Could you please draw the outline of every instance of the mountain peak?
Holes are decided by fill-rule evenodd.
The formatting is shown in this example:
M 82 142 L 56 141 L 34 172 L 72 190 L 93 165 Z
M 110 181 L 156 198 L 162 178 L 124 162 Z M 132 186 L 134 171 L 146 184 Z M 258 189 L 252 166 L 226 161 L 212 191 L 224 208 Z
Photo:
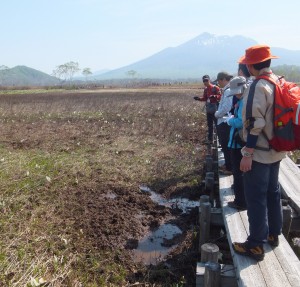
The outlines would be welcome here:
M 203 33 L 194 39 L 197 45 L 202 46 L 209 46 L 216 45 L 224 40 L 216 36 L 217 35 L 207 33 Z
M 237 61 L 244 53 L 246 48 L 257 44 L 256 40 L 239 35 L 232 36 L 224 35 L 220 36 L 205 32 L 190 40 L 176 47 L 165 49 L 145 59 L 127 66 L 111 71 L 100 76 L 99 79 L 105 79 L 128 78 L 127 71 L 134 70 L 138 78 L 145 78 L 176 79 L 199 78 L 204 74 L 210 74 L 213 79 L 218 72 L 223 70 L 235 74 L 237 70 Z M 276 61 L 276 65 L 285 64 L 294 64 L 298 65 L 300 61 L 300 51 L 295 51 L 292 53 L 289 51 L 279 51 L 278 54 L 276 49 L 271 47 L 274 53 L 280 55 L 280 59 Z
M 245 43 L 245 46 L 249 45 L 253 45 L 257 44 L 257 42 L 251 39 L 243 37 L 238 35 L 234 36 L 223 35 L 219 36 L 205 32 L 187 42 L 179 46 L 189 46 L 189 45 L 207 48 L 221 48 L 225 46 L 232 46 L 236 45 L 241 46 L 241 43 Z
M 23 65 L 19 65 L 12 68 L 9 68 L 4 70 L 0 70 L 0 85 L 15 86 L 36 86 L 53 85 L 58 83 L 59 81 L 58 79 L 38 70 Z

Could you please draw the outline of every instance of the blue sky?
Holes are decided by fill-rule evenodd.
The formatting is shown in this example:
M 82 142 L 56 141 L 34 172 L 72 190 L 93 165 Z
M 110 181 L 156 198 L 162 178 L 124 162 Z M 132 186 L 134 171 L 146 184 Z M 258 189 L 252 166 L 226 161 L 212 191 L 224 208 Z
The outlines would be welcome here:
M 94 72 L 103 69 L 113 69 L 128 65 L 143 59 L 156 53 L 167 47 L 175 47 L 205 32 L 217 35 L 241 35 L 253 39 L 262 44 L 294 50 L 300 50 L 299 14 L 300 0 L 272 1 L 255 0 L 249 1 L 229 0 L 93 0 L 1 0 L 1 8 L 0 23 L 1 27 L 0 50 L 0 65 L 5 65 L 10 68 L 21 64 L 50 74 L 59 65 L 71 61 L 78 62 L 81 69 L 88 67 Z

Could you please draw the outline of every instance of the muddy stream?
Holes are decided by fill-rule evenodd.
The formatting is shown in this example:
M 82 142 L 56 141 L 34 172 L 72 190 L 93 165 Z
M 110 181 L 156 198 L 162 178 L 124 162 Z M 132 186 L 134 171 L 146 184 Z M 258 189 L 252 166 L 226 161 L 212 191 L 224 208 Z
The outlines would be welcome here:
M 177 246 L 175 245 L 171 246 L 167 246 L 167 244 L 164 244 L 165 240 L 171 240 L 182 233 L 182 230 L 176 225 L 168 223 L 171 220 L 175 218 L 175 216 L 171 216 L 166 218 L 164 223 L 163 223 L 156 229 L 148 234 L 138 242 L 137 248 L 133 250 L 133 254 L 135 262 L 141 262 L 147 265 L 153 264 L 153 265 L 157 264 Z M 150 194 L 151 199 L 158 204 L 174 209 L 178 209 L 182 210 L 182 213 L 188 213 L 192 209 L 199 206 L 199 201 L 195 201 L 189 200 L 185 198 L 175 198 L 167 200 L 146 186 L 140 186 L 141 192 L 145 192 Z

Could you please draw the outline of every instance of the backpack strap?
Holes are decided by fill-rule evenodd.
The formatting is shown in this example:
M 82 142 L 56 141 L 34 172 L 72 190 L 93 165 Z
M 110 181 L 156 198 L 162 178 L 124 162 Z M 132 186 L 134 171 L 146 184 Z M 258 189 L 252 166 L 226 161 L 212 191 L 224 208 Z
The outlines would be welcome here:
M 248 125 L 247 128 L 248 133 L 250 133 L 251 128 L 255 125 L 254 124 L 255 119 L 252 114 L 252 111 L 254 96 L 256 86 L 260 79 L 261 78 L 256 78 L 252 83 L 250 86 L 249 91 L 246 107 L 246 121 Z M 256 145 L 255 149 L 259 150 L 268 151 L 272 148 L 269 145 L 269 148 L 257 147 Z M 269 140 L 263 131 L 262 132 L 263 136 L 269 141 Z
M 246 120 L 248 124 L 247 131 L 248 129 L 248 133 L 253 126 L 254 120 L 254 119 L 252 115 L 252 108 L 253 104 L 254 96 L 255 89 L 258 82 L 258 79 L 255 79 L 251 85 L 249 91 L 246 107 Z

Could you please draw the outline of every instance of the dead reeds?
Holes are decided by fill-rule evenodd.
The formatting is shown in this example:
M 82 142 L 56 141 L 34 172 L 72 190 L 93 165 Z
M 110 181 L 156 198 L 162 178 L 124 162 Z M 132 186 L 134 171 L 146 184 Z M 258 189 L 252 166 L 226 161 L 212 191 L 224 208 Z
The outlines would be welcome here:
M 166 196 L 184 187 L 191 189 L 201 181 L 199 166 L 202 154 L 194 148 L 205 134 L 205 123 L 201 117 L 201 104 L 192 100 L 196 90 L 153 91 L 149 90 L 72 93 L 10 94 L 0 96 L 0 176 L 1 180 L 0 195 L 0 286 L 135 286 L 130 281 L 132 270 L 137 268 L 130 258 L 130 252 L 124 248 L 127 239 L 140 237 L 153 221 L 164 217 L 169 211 L 158 207 L 146 195 L 139 192 L 138 185 L 145 183 Z M 113 193 L 113 199 L 106 196 Z

